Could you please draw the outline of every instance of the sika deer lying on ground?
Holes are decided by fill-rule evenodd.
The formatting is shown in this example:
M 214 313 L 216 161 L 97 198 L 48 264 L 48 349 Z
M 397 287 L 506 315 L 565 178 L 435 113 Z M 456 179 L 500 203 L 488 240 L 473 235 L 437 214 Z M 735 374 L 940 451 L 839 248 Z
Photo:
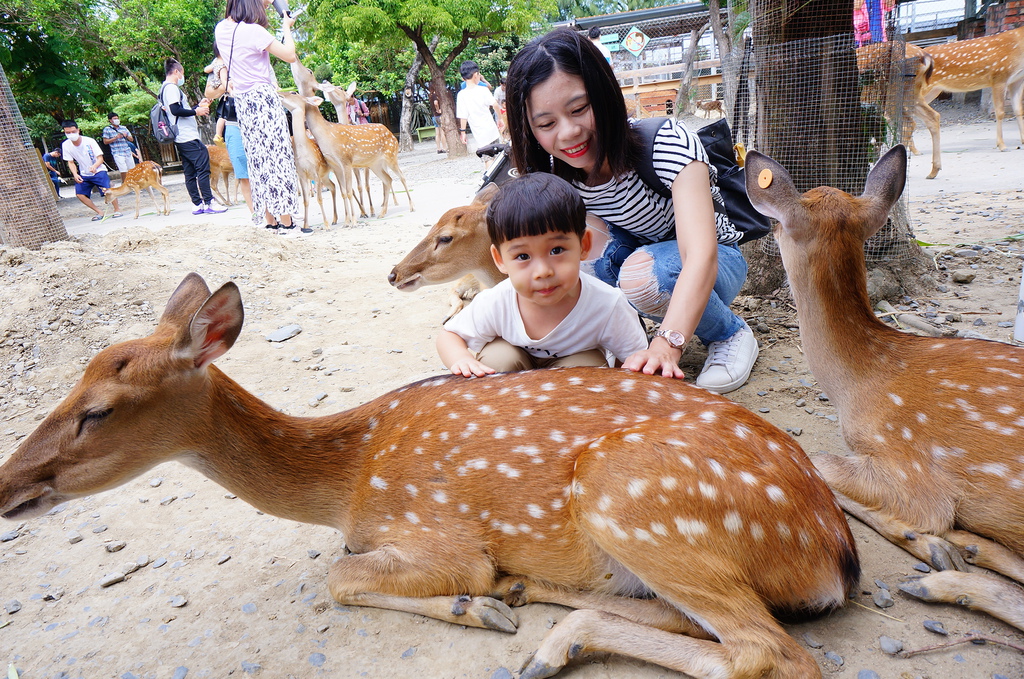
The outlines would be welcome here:
M 926 600 L 954 602 L 982 610 L 1024 630 L 1024 590 L 992 575 L 967 573 L 967 561 L 1024 582 L 1024 390 L 1024 349 L 985 340 L 918 337 L 890 328 L 876 318 L 868 301 L 863 243 L 885 223 L 889 211 L 904 189 L 907 151 L 899 145 L 886 154 L 869 174 L 864 194 L 856 198 L 834 188 L 820 187 L 799 195 L 785 169 L 766 156 L 751 151 L 746 157 L 747 191 L 756 208 L 780 222 L 775 232 L 799 314 L 801 340 L 811 370 L 838 410 L 843 437 L 854 454 L 848 457 L 824 454 L 812 458 L 845 509 L 897 545 L 942 571 L 900 584 L 901 590 Z
M 388 282 L 399 290 L 412 291 L 424 285 L 440 284 L 458 280 L 449 298 L 450 306 L 445 322 L 467 305 L 482 287 L 492 287 L 507 277 L 497 267 L 490 252 L 490 243 L 485 216 L 488 205 L 499 190 L 497 184 L 489 184 L 478 192 L 469 205 L 453 208 L 444 213 L 426 235 L 388 275 Z
M 508 373 L 480 379 L 444 376 L 412 384 L 349 411 L 318 418 L 290 417 L 262 403 L 212 365 L 238 338 L 244 316 L 238 288 L 229 282 L 211 295 L 200 276 L 191 273 L 174 292 L 153 336 L 110 346 L 92 358 L 80 382 L 0 468 L 0 514 L 9 520 L 37 516 L 60 502 L 114 487 L 165 461 L 178 458 L 268 514 L 338 528 L 352 553 L 331 565 L 327 584 L 337 602 L 412 612 L 458 624 L 515 632 L 516 616 L 507 606 L 543 601 L 584 609 L 571 613 L 550 633 L 528 664 L 524 677 L 549 677 L 582 651 L 605 651 L 633 656 L 702 678 L 821 677 L 816 661 L 777 624 L 770 611 L 819 611 L 842 605 L 858 578 L 859 564 L 847 521 L 803 452 L 789 436 L 735 403 L 679 381 L 613 369 L 585 368 Z

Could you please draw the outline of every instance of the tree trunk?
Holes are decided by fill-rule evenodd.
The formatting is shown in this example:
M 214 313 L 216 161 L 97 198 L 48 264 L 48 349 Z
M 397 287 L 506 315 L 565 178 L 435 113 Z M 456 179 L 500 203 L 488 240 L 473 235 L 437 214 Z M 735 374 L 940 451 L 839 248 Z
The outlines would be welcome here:
M 676 116 L 686 113 L 693 113 L 694 107 L 690 95 L 690 91 L 693 78 L 693 64 L 697 51 L 698 42 L 708 28 L 707 23 L 700 28 L 692 30 L 690 36 L 690 45 L 684 57 L 680 83 L 675 104 Z M 636 80 L 639 81 L 639 75 Z M 637 106 L 639 111 L 639 102 Z
M 68 238 L 64 224 L 56 209 L 50 178 L 43 165 L 39 154 L 33 145 L 4 71 L 0 66 L 0 244 L 17 247 L 38 248 L 44 243 Z
M 403 91 L 399 143 L 399 151 L 413 151 L 412 125 L 414 101 L 414 89 L 420 71 L 424 63 L 423 57 L 418 50 L 407 72 Z M 435 49 L 440 37 L 435 35 L 429 46 L 431 53 Z

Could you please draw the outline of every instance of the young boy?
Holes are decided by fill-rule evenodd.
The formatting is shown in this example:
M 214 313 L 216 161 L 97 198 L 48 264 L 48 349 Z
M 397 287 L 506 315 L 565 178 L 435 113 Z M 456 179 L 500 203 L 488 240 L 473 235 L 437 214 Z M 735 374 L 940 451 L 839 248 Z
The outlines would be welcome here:
M 436 341 L 440 358 L 453 374 L 469 377 L 493 373 L 559 366 L 608 366 L 605 351 L 612 353 L 619 363 L 649 345 L 638 316 L 620 291 L 580 271 L 580 263 L 590 249 L 591 237 L 585 225 L 586 211 L 580 195 L 568 182 L 550 173 L 532 173 L 505 184 L 487 209 L 487 222 L 493 260 L 508 279 L 478 294 L 471 304 L 447 323 Z

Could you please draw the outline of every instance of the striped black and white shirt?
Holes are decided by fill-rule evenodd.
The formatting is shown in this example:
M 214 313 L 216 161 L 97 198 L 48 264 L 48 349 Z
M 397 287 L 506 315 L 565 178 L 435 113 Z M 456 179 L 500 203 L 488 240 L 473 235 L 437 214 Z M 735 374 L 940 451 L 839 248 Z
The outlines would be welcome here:
M 635 171 L 631 171 L 602 185 L 590 187 L 574 182 L 588 210 L 606 221 L 631 233 L 646 242 L 658 242 L 675 239 L 675 214 L 672 200 L 661 196 L 647 186 Z M 717 170 L 710 162 L 706 152 L 697 135 L 678 122 L 669 118 L 658 132 L 654 142 L 653 163 L 657 175 L 669 189 L 681 170 L 694 160 L 704 162 L 708 167 L 713 201 L 724 209 L 724 203 L 717 185 Z M 724 213 L 715 212 L 717 239 L 720 244 L 734 244 L 742 237 Z

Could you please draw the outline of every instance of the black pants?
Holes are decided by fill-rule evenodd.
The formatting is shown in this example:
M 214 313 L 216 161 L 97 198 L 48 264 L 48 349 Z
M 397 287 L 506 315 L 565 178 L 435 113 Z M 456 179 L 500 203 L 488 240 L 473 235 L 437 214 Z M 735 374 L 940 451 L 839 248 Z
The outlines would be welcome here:
M 187 191 L 193 204 L 198 206 L 202 203 L 209 204 L 212 200 L 212 194 L 210 184 L 210 173 L 209 154 L 204 144 L 199 139 L 183 143 L 174 143 L 182 163 Z

